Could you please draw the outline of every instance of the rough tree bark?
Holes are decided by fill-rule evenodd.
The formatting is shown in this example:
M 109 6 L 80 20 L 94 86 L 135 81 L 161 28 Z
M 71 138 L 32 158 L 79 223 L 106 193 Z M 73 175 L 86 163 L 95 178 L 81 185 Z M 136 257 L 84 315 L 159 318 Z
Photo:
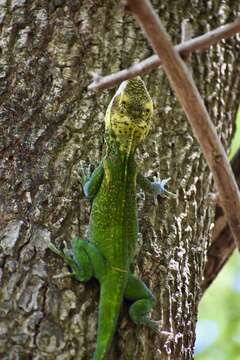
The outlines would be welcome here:
M 0 123 L 1 178 L 0 259 L 0 359 L 90 359 L 95 346 L 98 293 L 97 281 L 81 284 L 69 279 L 53 279 L 54 275 L 66 270 L 62 261 L 47 250 L 47 244 L 50 239 L 59 246 L 76 235 L 85 236 L 90 206 L 83 197 L 78 176 L 78 165 L 80 160 L 97 164 L 103 153 L 104 113 L 113 91 L 92 94 L 87 91 L 91 71 L 107 74 L 126 67 L 150 55 L 151 51 L 133 18 L 119 3 L 111 0 L 81 1 L 0 0 L 1 52 L 0 62 L 1 98 Z M 146 174 L 153 176 L 159 171 L 162 178 L 171 177 L 170 188 L 177 193 L 177 200 L 162 200 L 157 203 L 140 191 L 138 198 L 140 226 L 139 245 L 134 269 L 146 282 L 157 297 L 158 303 L 151 317 L 161 321 L 161 328 L 166 334 L 154 334 L 147 329 L 134 326 L 129 319 L 124 305 L 110 354 L 108 359 L 192 359 L 194 343 L 198 301 L 201 295 L 202 277 L 214 214 L 208 200 L 208 194 L 212 189 L 211 176 L 190 130 L 184 115 L 174 97 L 164 73 L 161 69 L 144 77 L 155 104 L 154 127 L 148 139 L 139 151 L 138 157 Z M 228 148 L 240 94 L 239 57 L 239 44 L 236 38 L 221 43 L 204 54 L 192 56 L 193 74 L 223 143 Z M 240 7 L 238 0 L 185 1 L 177 0 L 166 2 L 152 1 L 175 43 L 180 41 L 182 20 L 189 19 L 195 36 L 234 19 Z

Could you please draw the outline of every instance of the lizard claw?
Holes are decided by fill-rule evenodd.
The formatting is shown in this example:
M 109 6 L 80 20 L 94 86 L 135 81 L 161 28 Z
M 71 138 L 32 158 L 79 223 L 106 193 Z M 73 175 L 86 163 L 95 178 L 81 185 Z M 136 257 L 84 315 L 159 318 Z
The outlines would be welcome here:
M 164 186 L 171 180 L 170 176 L 169 178 L 161 180 L 162 185 Z M 159 178 L 159 180 L 160 180 L 160 179 Z

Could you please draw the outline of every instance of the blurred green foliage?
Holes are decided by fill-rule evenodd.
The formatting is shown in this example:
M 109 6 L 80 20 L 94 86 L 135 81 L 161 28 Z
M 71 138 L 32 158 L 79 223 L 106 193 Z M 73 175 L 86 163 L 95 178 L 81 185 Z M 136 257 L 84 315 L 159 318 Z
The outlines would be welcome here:
M 199 318 L 197 326 L 197 337 L 195 353 L 195 360 L 240 360 L 240 256 L 236 251 L 227 264 L 219 274 L 217 278 L 207 291 L 200 303 L 199 310 Z
M 216 279 L 204 295 L 200 303 L 197 327 L 195 354 L 195 360 L 240 360 L 240 255 L 236 250 L 234 254 L 222 270 Z M 240 112 L 239 110 L 236 122 L 236 130 L 231 147 L 230 158 L 234 155 L 236 151 L 240 146 Z

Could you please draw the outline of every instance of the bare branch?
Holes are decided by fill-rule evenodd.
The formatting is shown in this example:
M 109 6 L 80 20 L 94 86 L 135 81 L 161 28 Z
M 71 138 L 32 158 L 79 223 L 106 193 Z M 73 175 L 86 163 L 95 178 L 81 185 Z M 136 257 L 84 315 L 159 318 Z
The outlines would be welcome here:
M 231 255 L 235 248 L 235 243 L 229 227 L 226 221 L 225 217 L 221 209 L 217 204 L 216 209 L 216 217 L 214 229 L 213 231 L 212 242 L 208 250 L 207 258 L 207 262 L 204 270 L 203 293 L 209 287 L 216 277 Z M 240 148 L 231 161 L 231 166 L 238 184 L 240 184 Z
M 211 169 L 220 198 L 223 209 L 237 246 L 240 248 L 240 194 L 232 171 L 223 147 L 217 135 L 216 131 L 191 75 L 186 66 L 173 46 L 160 20 L 148 0 L 128 0 L 131 9 L 135 15 L 143 30 L 154 50 L 161 58 L 163 67 L 174 90 L 185 112 L 194 134 L 199 143 L 210 169 Z
M 196 37 L 183 43 L 177 45 L 175 48 L 180 54 L 181 56 L 185 57 L 189 54 L 194 51 L 203 51 L 222 40 L 233 36 L 240 31 L 240 16 L 234 22 L 221 26 L 198 37 Z M 95 91 L 97 90 L 110 88 L 123 81 L 134 77 L 138 75 L 142 75 L 148 73 L 161 65 L 161 60 L 158 55 L 154 55 L 138 63 L 133 65 L 129 68 L 104 77 L 100 77 L 100 76 L 91 83 L 88 88 Z

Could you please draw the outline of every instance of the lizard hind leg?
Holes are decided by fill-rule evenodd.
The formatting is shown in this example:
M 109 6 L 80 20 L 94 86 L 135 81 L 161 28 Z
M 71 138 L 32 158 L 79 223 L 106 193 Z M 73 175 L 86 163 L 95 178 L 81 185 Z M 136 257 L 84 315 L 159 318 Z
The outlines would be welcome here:
M 159 327 L 158 322 L 151 320 L 147 315 L 154 306 L 156 302 L 155 298 L 151 292 L 143 282 L 132 274 L 129 274 L 128 280 L 124 294 L 125 299 L 129 300 L 133 302 L 129 310 L 129 314 L 134 323 L 138 325 L 145 325 L 149 327 L 156 332 L 159 332 Z
M 79 276 L 78 281 L 85 281 L 89 280 L 93 276 L 99 280 L 101 280 L 105 273 L 106 269 L 106 262 L 104 257 L 96 246 L 92 243 L 86 240 L 78 239 L 80 238 L 76 238 L 72 240 L 72 245 L 73 257 L 74 261 L 82 271 L 82 273 L 78 273 Z M 84 280 L 80 279 L 84 276 Z

